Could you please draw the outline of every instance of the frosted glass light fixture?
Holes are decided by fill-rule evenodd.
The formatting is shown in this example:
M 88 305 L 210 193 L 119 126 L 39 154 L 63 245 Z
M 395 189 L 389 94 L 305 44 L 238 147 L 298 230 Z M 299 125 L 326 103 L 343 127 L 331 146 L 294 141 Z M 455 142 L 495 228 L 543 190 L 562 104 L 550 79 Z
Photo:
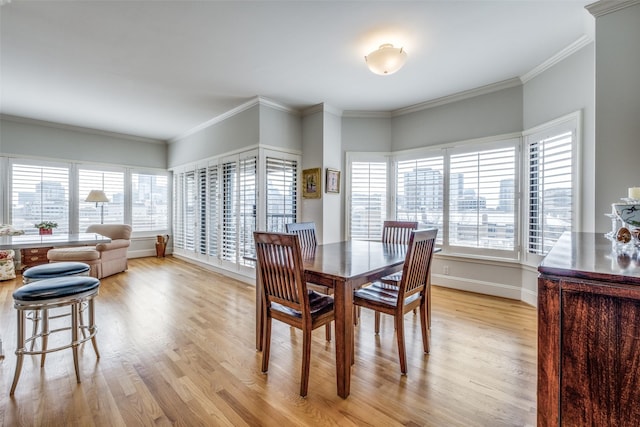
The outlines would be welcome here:
M 401 48 L 396 48 L 391 44 L 382 44 L 378 49 L 365 56 L 365 60 L 370 70 L 374 73 L 380 75 L 389 75 L 394 73 L 401 69 L 407 60 L 407 53 Z

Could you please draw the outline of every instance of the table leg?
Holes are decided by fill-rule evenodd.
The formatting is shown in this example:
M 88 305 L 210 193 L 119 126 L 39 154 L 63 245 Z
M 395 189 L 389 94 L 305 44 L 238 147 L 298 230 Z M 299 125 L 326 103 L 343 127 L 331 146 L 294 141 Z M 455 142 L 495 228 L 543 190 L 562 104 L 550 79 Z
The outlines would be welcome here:
M 262 286 L 258 269 L 257 264 L 256 265 L 256 302 L 255 300 L 256 308 L 256 351 L 262 351 L 262 347 L 264 330 L 264 318 L 263 314 L 262 293 Z
M 351 285 L 347 283 L 341 282 L 334 285 L 335 334 L 336 357 L 337 392 L 340 397 L 345 398 L 349 396 L 350 392 L 350 372 L 353 359 L 353 290 Z

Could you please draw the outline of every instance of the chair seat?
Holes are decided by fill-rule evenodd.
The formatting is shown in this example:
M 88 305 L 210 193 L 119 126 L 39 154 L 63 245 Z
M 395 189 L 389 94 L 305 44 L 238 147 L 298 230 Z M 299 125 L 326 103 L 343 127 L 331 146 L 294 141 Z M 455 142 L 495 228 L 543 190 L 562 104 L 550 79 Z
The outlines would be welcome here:
M 68 261 L 72 260 L 77 261 L 91 261 L 100 259 L 100 253 L 93 247 L 71 247 L 69 248 L 57 248 L 49 250 L 47 254 L 48 259 L 52 261 Z
M 38 302 L 60 298 L 69 297 L 77 295 L 97 289 L 101 283 L 98 279 L 88 276 L 75 276 L 71 277 L 63 277 L 47 279 L 27 284 L 19 288 L 12 294 L 15 301 L 21 301 Z
M 381 282 L 389 284 L 394 284 L 396 287 L 402 279 L 402 273 L 401 271 L 382 277 L 380 280 Z
M 309 296 L 310 310 L 313 318 L 332 311 L 334 307 L 334 301 L 333 297 L 320 294 L 314 291 L 308 292 Z M 294 317 L 301 318 L 303 314 L 299 311 L 276 303 L 272 303 L 271 308 L 272 310 L 276 310 L 280 312 Z
M 90 268 L 87 264 L 79 262 L 60 262 L 58 263 L 53 263 L 37 265 L 26 270 L 23 274 L 23 278 L 32 280 L 35 279 L 46 279 L 58 277 L 78 275 L 89 272 Z
M 397 304 L 399 291 L 399 287 L 394 287 L 384 283 L 378 282 L 374 282 L 369 286 L 355 290 L 354 293 L 354 304 L 357 304 L 359 299 L 391 307 L 395 307 Z M 420 293 L 416 293 L 405 299 L 405 305 L 406 305 L 420 298 Z

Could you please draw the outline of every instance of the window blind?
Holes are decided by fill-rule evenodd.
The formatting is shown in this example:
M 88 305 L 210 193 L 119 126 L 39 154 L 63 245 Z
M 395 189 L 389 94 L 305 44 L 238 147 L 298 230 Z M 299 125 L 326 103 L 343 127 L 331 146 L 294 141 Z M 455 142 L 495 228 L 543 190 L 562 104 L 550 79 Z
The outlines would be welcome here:
M 267 187 L 266 206 L 266 227 L 267 231 L 280 232 L 285 232 L 285 224 L 296 222 L 297 214 L 297 161 L 270 157 L 266 157 L 266 164 Z
M 449 233 L 448 240 L 450 245 L 480 248 L 488 248 L 504 250 L 514 250 L 516 241 L 514 200 L 516 176 L 516 146 L 454 154 L 450 155 L 449 170 Z
M 564 231 L 572 230 L 573 206 L 572 174 L 573 162 L 573 145 L 574 135 L 572 131 L 565 131 L 542 139 L 532 138 L 528 146 L 529 188 L 529 208 L 528 249 L 529 253 L 545 255 Z
M 220 207 L 219 198 L 219 194 L 220 190 L 219 185 L 219 168 L 217 164 L 208 166 L 208 208 L 207 210 L 209 215 L 207 228 L 208 238 L 208 250 L 207 252 L 209 256 L 218 257 L 219 255 L 219 211 Z
M 353 161 L 351 167 L 350 186 L 351 190 L 350 223 L 350 237 L 354 240 L 377 240 L 381 239 L 383 222 L 386 218 L 387 176 L 387 162 L 367 162 Z
M 23 230 L 28 234 L 37 234 L 38 232 L 34 225 L 42 221 L 55 221 L 58 225 L 57 230 L 61 232 L 69 232 L 69 168 L 28 164 L 13 163 L 11 171 L 12 175 L 11 186 L 11 221 L 13 226 Z
M 239 160 L 239 177 L 240 181 L 239 194 L 239 208 L 240 212 L 238 241 L 239 245 L 239 252 L 237 262 L 242 265 L 253 265 L 253 263 L 244 259 L 243 256 L 254 256 L 255 252 L 254 247 L 253 231 L 256 231 L 257 219 L 257 213 L 256 209 L 257 197 L 256 185 L 257 173 L 257 157 L 253 156 Z
M 83 169 L 78 169 L 78 175 L 79 179 L 78 186 L 79 214 L 79 227 L 80 231 L 84 231 L 91 224 L 101 223 L 110 224 L 119 224 L 124 223 L 124 172 L 107 171 L 96 169 Z M 91 190 L 102 190 L 110 201 L 107 203 L 84 202 Z

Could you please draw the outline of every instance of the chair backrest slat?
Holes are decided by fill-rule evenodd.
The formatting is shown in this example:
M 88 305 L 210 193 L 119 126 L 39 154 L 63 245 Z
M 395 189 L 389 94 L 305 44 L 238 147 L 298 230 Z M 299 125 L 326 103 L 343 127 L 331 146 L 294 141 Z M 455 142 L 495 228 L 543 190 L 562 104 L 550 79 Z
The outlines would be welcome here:
M 309 302 L 302 263 L 301 251 L 298 236 L 293 234 L 254 232 L 255 245 L 258 262 L 257 274 L 259 274 L 263 288 L 263 295 L 268 306 L 273 302 L 286 306 L 304 313 L 309 313 Z
M 437 233 L 437 229 L 420 230 L 412 231 L 409 241 L 407 253 L 403 269 L 402 278 L 399 291 L 399 301 L 403 301 L 406 297 L 418 292 L 423 292 L 428 281 L 434 246 Z
M 316 231 L 315 222 L 303 222 L 301 223 L 290 223 L 285 225 L 287 233 L 293 233 L 298 235 L 301 248 L 303 249 L 314 248 L 317 246 Z
M 384 221 L 383 226 L 382 243 L 407 244 L 411 235 L 411 231 L 417 229 L 418 225 L 418 222 L 406 221 Z

